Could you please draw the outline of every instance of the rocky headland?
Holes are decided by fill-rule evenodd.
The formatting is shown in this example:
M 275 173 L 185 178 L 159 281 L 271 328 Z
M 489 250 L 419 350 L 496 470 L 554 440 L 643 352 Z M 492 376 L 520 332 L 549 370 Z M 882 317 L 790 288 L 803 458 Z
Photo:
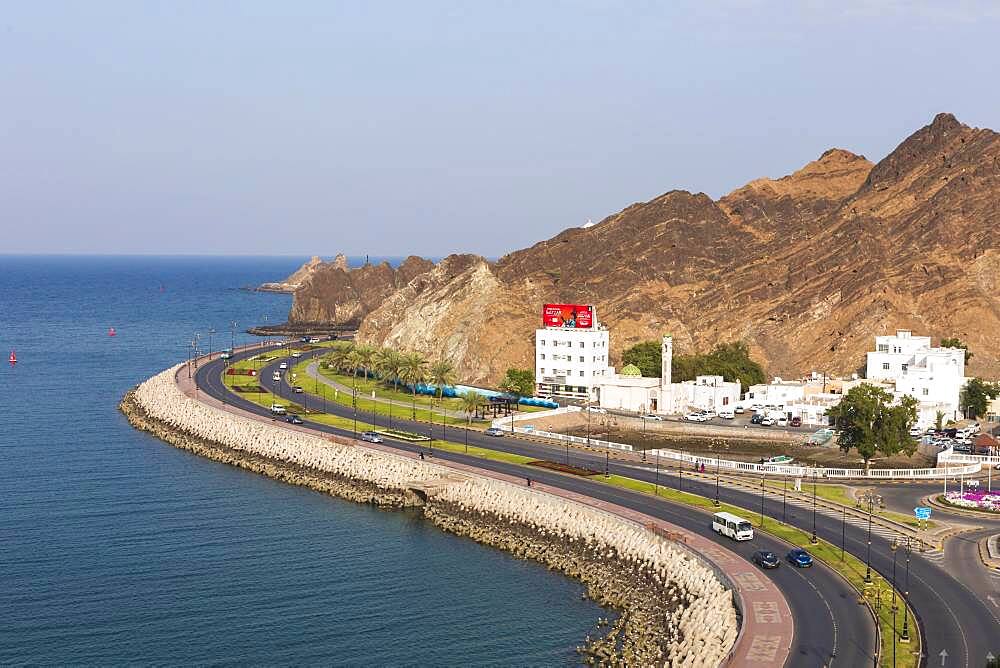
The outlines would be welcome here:
M 438 527 L 540 562 L 584 582 L 592 599 L 620 613 L 612 623 L 600 626 L 601 636 L 587 638 L 580 650 L 584 662 L 605 665 L 651 665 L 718 666 L 737 641 L 738 622 L 732 594 L 706 563 L 680 546 L 624 518 L 536 490 L 363 446 L 336 437 L 324 438 L 275 426 L 214 408 L 185 395 L 175 383 L 176 366 L 144 382 L 125 396 L 119 406 L 132 425 L 193 453 L 336 496 L 388 508 L 417 507 Z
M 905 328 L 939 337 L 960 337 L 975 353 L 967 369 L 971 375 L 1000 376 L 1000 247 L 1000 133 L 963 124 L 950 114 L 940 114 L 877 163 L 843 149 L 831 149 L 793 173 L 778 179 L 756 179 L 715 201 L 706 194 L 675 190 L 627 207 L 592 226 L 571 229 L 493 262 L 477 256 L 455 254 L 436 264 L 414 260 L 405 268 L 372 267 L 363 272 L 320 268 L 295 293 L 289 321 L 357 323 L 359 342 L 398 346 L 452 359 L 461 378 L 473 382 L 495 382 L 509 366 L 533 366 L 533 334 L 545 302 L 594 303 L 600 319 L 612 329 L 612 359 L 633 343 L 672 332 L 678 353 L 704 352 L 719 342 L 744 339 L 771 374 L 793 377 L 815 370 L 849 374 L 861 365 L 874 335 Z

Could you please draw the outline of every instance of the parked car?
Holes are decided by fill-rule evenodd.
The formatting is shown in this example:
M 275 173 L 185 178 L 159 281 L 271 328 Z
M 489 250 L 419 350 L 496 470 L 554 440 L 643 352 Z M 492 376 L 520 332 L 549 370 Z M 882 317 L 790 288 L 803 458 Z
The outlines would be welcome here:
M 802 427 L 802 421 L 800 416 L 796 416 L 791 418 L 789 422 L 789 426 L 794 427 Z
M 362 433 L 361 438 L 363 441 L 375 443 L 382 443 L 383 441 L 382 437 L 377 433 L 373 431 L 366 431 Z
M 278 415 L 285 415 L 287 411 L 285 407 L 281 405 L 277 404 L 271 404 L 270 410 L 273 414 Z
M 591 413 L 606 414 L 607 410 L 603 408 L 596 406 L 589 406 L 586 410 Z
M 301 352 L 297 351 L 291 353 L 291 357 L 296 358 L 300 358 L 301 356 Z
M 765 416 L 761 414 L 755 413 L 752 417 L 751 415 L 750 423 L 760 425 L 763 421 Z
M 487 429 L 483 432 L 487 435 L 495 437 L 499 437 L 503 436 L 503 430 L 497 427 L 491 427 Z
M 708 418 L 702 413 L 698 412 L 692 412 L 683 416 L 686 421 L 699 422 L 706 422 Z
M 755 563 L 765 569 L 772 569 L 780 567 L 780 561 L 776 555 L 773 552 L 765 550 L 761 550 L 753 553 L 752 558 Z
M 736 406 L 732 411 L 736 414 L 744 414 L 745 410 L 743 406 Z
M 909 429 L 909 435 L 914 438 L 920 438 L 923 434 L 923 430 L 919 426 L 915 425 Z
M 304 391 L 302 387 L 297 385 L 292 388 L 294 393 L 303 393 Z
M 777 426 L 781 426 L 783 427 L 788 425 L 788 419 L 785 415 L 778 417 L 776 420 L 776 424 Z
M 763 426 L 773 426 L 776 424 L 776 420 L 770 416 L 766 416 L 761 419 L 760 424 Z
M 718 412 L 718 417 L 725 419 L 735 419 L 735 414 L 733 410 L 729 410 L 723 409 Z
M 799 568 L 811 567 L 813 564 L 813 559 L 806 550 L 800 548 L 796 548 L 788 551 L 786 558 L 791 564 Z
M 286 417 L 286 422 L 297 425 L 303 424 L 303 420 L 299 416 L 295 415 L 290 415 Z
M 662 417 L 659 416 L 654 414 L 646 414 L 641 416 L 642 419 L 656 421 L 662 421 Z
M 288 366 L 286 362 L 281 362 L 279 365 L 279 369 L 284 370 L 285 370 L 289 367 Z
M 706 416 L 706 420 L 709 420 L 714 418 L 718 416 L 718 415 L 715 411 L 711 410 L 702 410 L 701 413 Z

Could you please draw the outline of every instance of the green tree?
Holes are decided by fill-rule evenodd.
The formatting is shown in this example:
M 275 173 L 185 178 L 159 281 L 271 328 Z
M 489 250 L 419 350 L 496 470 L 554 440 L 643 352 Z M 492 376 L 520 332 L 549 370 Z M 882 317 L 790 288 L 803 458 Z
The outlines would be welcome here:
M 350 369 L 354 378 L 357 378 L 358 373 L 364 364 L 364 355 L 356 346 L 347 355 L 345 359 L 345 363 L 348 369 Z
M 508 368 L 499 386 L 500 391 L 512 394 L 519 398 L 533 396 L 535 389 L 535 380 L 533 371 L 529 369 L 524 369 Z
M 356 347 L 360 364 L 364 372 L 365 380 L 368 380 L 370 370 L 373 368 L 376 357 L 377 351 L 375 348 L 365 345 L 361 345 Z
M 960 348 L 965 350 L 965 361 L 967 362 L 975 355 L 970 352 L 967 345 L 958 338 L 942 338 L 940 342 L 940 347 L 953 348 Z
M 417 389 L 417 385 L 424 382 L 427 376 L 427 361 L 425 357 L 419 353 L 415 352 L 403 354 L 401 362 L 400 375 L 402 380 L 411 386 L 412 402 L 412 413 L 411 417 L 415 420 L 415 397 Z
M 639 368 L 644 377 L 659 377 L 661 373 L 662 357 L 662 349 L 659 341 L 643 341 L 629 348 L 622 353 L 622 366 L 632 364 Z
M 695 379 L 699 375 L 719 375 L 729 382 L 739 382 L 744 393 L 751 385 L 763 383 L 767 380 L 762 366 L 750 357 L 749 347 L 743 341 L 719 344 L 708 353 L 703 355 L 675 355 L 672 361 L 672 376 L 675 382 Z
M 471 426 L 471 421 L 481 407 L 486 401 L 484 396 L 475 390 L 470 390 L 461 396 L 461 405 L 462 411 L 467 415 L 467 425 L 465 437 L 465 447 L 467 453 L 468 451 L 468 431 Z
M 935 428 L 937 431 L 941 431 L 943 427 L 943 423 L 945 415 L 944 411 L 937 410 L 935 418 Z
M 438 360 L 431 365 L 428 376 L 430 382 L 435 385 L 435 392 L 439 405 L 443 397 L 444 389 L 448 386 L 454 384 L 456 375 L 454 366 L 449 360 Z
M 347 358 L 353 348 L 353 346 L 349 344 L 345 345 L 338 345 L 326 356 L 329 365 L 336 371 L 343 371 L 347 366 Z
M 974 419 L 986 414 L 988 402 L 1000 395 L 1000 383 L 989 383 L 977 377 L 970 379 L 960 393 L 960 407 L 966 415 L 971 414 Z
M 893 403 L 893 395 L 881 388 L 864 382 L 849 391 L 837 406 L 827 413 L 834 418 L 841 432 L 838 441 L 840 447 L 845 453 L 854 448 L 864 460 L 866 469 L 871 458 L 880 453 L 888 457 L 904 451 L 909 456 L 917 447 L 908 433 L 910 426 L 916 422 L 916 399 L 906 394 L 898 403 Z

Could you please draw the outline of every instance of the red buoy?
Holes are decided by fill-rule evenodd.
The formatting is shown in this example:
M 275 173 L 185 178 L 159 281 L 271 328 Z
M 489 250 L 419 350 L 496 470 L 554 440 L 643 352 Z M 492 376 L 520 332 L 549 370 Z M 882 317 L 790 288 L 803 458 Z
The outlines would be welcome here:
M 12 349 L 9 356 L 9 362 L 12 366 L 16 365 L 17 361 L 16 352 Z
M 108 337 L 112 337 L 116 336 L 116 331 L 114 327 L 110 327 L 108 333 Z

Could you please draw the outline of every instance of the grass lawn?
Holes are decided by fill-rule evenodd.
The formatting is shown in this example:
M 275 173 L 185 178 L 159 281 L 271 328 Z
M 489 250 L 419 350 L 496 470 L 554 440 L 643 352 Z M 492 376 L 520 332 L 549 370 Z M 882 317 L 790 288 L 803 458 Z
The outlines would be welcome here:
M 816 484 L 816 497 L 827 501 L 851 507 L 858 507 L 855 499 L 846 486 L 833 484 Z M 921 524 L 914 516 L 889 510 L 875 508 L 874 515 L 909 526 L 916 528 L 921 528 Z M 811 496 L 813 492 L 813 485 L 809 480 L 804 478 L 802 484 L 802 491 L 800 495 Z M 765 481 L 768 487 L 779 490 L 783 488 L 783 483 L 771 480 Z M 935 528 L 936 524 L 932 521 L 925 522 L 927 528 Z M 792 490 L 792 483 L 790 479 L 788 489 L 790 494 L 794 494 Z

